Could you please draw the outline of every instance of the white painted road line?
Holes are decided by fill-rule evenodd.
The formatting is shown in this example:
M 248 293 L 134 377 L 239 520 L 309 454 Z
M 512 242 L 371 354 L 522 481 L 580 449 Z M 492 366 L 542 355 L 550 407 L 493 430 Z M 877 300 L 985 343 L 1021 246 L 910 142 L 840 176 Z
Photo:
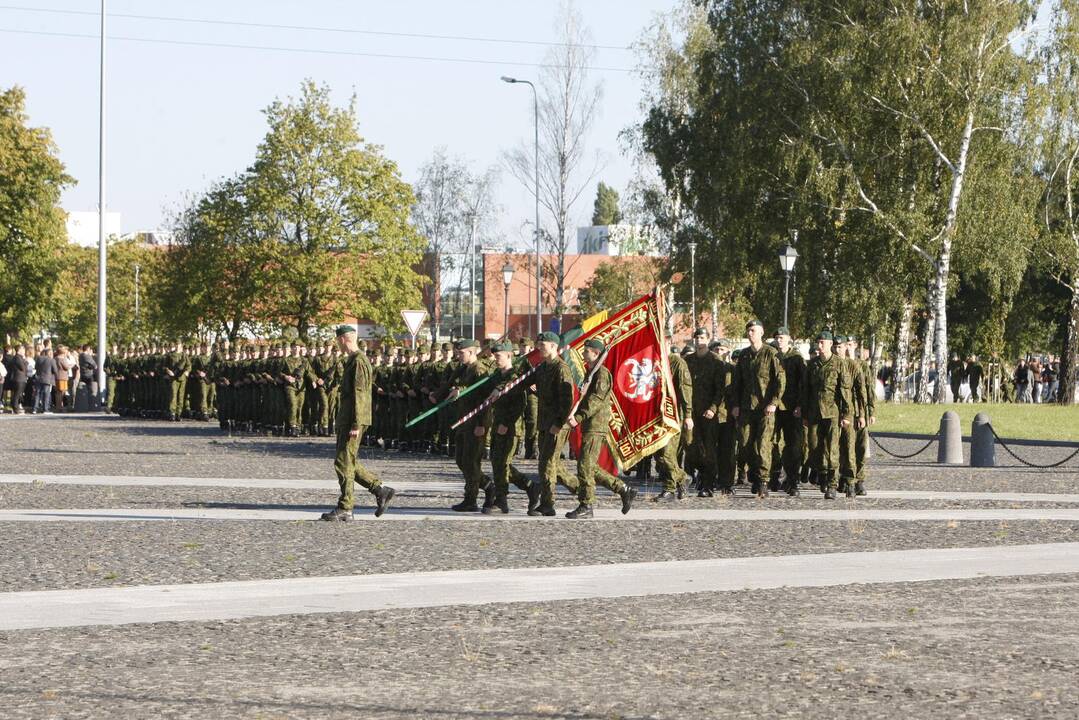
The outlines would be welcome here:
M 329 478 L 295 478 L 279 479 L 125 476 L 0 474 L 0 484 L 26 484 L 134 487 L 207 487 L 273 489 L 337 490 L 336 480 Z M 1033 502 L 1079 503 L 1079 493 L 974 492 L 884 490 L 870 489 L 870 498 L 909 500 Z M 408 492 L 458 493 L 463 490 L 463 481 L 414 480 L 390 482 L 397 491 Z M 813 487 L 804 492 L 808 498 L 816 498 L 820 495 Z M 787 498 L 778 492 L 769 499 L 782 501 Z M 523 495 L 519 490 L 511 486 L 511 492 Z M 559 486 L 560 492 L 568 492 Z
M 1079 522 L 1079 508 L 919 509 L 864 509 L 836 506 L 832 509 L 762 509 L 758 510 L 657 508 L 652 505 L 623 516 L 617 508 L 595 508 L 595 521 L 635 520 L 640 521 L 951 521 L 1063 521 Z M 150 509 L 140 508 L 50 509 L 0 509 L 0 522 L 56 522 L 147 521 L 316 521 L 324 509 L 239 507 L 195 507 Z M 479 521 L 511 520 L 537 522 L 543 518 L 528 518 L 520 508 L 508 515 L 497 514 L 488 516 L 477 513 L 455 513 L 448 509 L 409 506 L 402 504 L 391 507 L 379 522 L 410 520 Z M 375 520 L 371 505 L 356 508 L 355 519 L 359 521 Z
M 293 614 L 312 614 L 501 603 L 536 602 L 738 591 L 787 587 L 815 587 L 1072 573 L 1079 572 L 1079 543 L 759 557 L 583 566 L 299 578 L 217 583 L 1 593 L 0 598 L 0 631 L 27 629 L 183 621 L 216 621 Z

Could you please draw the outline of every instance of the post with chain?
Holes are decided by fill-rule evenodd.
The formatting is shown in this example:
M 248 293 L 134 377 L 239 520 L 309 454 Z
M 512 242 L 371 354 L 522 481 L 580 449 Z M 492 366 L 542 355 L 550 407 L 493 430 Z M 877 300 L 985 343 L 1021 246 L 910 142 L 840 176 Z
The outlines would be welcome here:
M 953 411 L 946 411 L 940 421 L 937 464 L 960 465 L 964 464 L 960 420 L 958 414 Z
M 995 438 L 993 433 L 989 416 L 984 413 L 978 413 L 972 421 L 970 467 L 995 467 Z

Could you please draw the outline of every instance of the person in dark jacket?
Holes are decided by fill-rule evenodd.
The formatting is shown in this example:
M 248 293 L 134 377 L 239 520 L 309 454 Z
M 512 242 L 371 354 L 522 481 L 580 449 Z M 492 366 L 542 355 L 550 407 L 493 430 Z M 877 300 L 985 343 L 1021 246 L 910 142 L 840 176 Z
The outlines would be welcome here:
M 52 354 L 52 349 L 44 348 L 35 360 L 35 372 L 34 376 L 35 390 L 35 398 L 32 412 L 37 413 L 42 412 L 46 414 L 51 414 L 51 404 L 53 388 L 56 383 L 57 375 L 57 366 Z
M 96 407 L 96 399 L 98 395 L 97 378 L 97 374 L 98 366 L 91 346 L 87 344 L 82 346 L 78 357 L 79 373 L 79 382 L 86 385 L 89 394 L 91 407 Z
M 11 407 L 12 412 L 16 414 L 24 414 L 21 402 L 28 379 L 29 368 L 25 353 L 24 346 L 18 346 L 7 362 L 8 374 L 6 381 L 10 387 Z

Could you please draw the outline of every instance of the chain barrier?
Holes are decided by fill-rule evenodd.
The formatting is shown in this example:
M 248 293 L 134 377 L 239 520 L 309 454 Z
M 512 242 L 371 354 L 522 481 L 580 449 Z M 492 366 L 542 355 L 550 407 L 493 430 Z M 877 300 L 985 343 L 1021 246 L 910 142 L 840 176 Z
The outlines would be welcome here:
M 1037 464 L 1027 461 L 1015 454 L 998 434 L 992 424 L 988 422 L 988 426 L 992 432 L 997 443 L 1001 445 L 1009 455 L 1022 464 L 1028 467 L 1040 469 L 1049 469 L 1059 467 L 1079 455 L 1079 448 L 1077 448 L 1069 456 L 1058 462 L 1050 464 Z
M 898 459 L 910 459 L 922 453 L 930 447 L 938 438 L 932 438 L 923 446 L 915 452 L 910 454 L 901 454 L 895 453 L 889 450 L 882 445 L 875 435 L 870 434 L 870 436 L 873 441 L 883 452 L 892 457 Z

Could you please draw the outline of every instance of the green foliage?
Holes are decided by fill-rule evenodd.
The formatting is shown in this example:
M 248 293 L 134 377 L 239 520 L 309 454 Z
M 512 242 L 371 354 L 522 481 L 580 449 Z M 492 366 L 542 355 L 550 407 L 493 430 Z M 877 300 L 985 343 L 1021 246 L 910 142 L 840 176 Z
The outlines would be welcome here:
M 397 312 L 400 307 L 419 304 L 423 278 L 412 269 L 420 263 L 424 242 L 408 221 L 414 198 L 410 186 L 401 180 L 396 165 L 381 155 L 381 148 L 365 143 L 357 129 L 354 98 L 346 109 L 332 106 L 328 88 L 306 81 L 297 100 L 275 101 L 265 112 L 270 129 L 259 146 L 245 186 L 249 222 L 271 253 L 265 270 L 273 290 L 265 299 L 269 316 L 289 319 L 304 338 L 312 324 L 329 323 L 346 313 L 373 320 L 393 332 L 402 328 Z
M 593 314 L 599 310 L 615 308 L 651 291 L 657 285 L 664 264 L 661 260 L 653 258 L 627 258 L 607 260 L 598 266 L 588 284 L 579 294 L 580 312 L 586 316 Z
M 621 222 L 622 216 L 619 205 L 619 195 L 617 191 L 601 181 L 598 184 L 592 219 L 592 225 L 598 226 L 609 225 L 616 225 Z
M 65 260 L 65 216 L 59 205 L 61 191 L 74 183 L 57 156 L 57 149 L 48 130 L 28 127 L 25 106 L 25 93 L 20 87 L 0 92 L 0 268 L 0 331 L 25 338 L 40 330 L 48 320 L 49 310 Z

